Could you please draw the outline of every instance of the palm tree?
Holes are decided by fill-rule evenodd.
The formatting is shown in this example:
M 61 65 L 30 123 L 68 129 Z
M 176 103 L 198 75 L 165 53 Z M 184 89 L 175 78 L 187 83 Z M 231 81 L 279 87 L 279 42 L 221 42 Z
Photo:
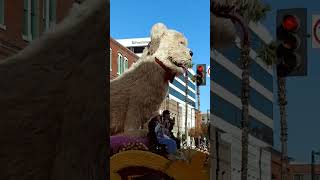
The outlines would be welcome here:
M 230 46 L 235 38 L 236 34 L 235 29 L 232 18 L 228 18 L 219 16 L 217 16 L 215 12 L 219 12 L 227 10 L 229 14 L 236 14 L 242 17 L 244 21 L 248 24 L 250 21 L 254 22 L 258 22 L 266 17 L 266 13 L 272 9 L 268 4 L 262 4 L 260 0 L 236 0 L 229 4 L 230 3 L 221 2 L 225 0 L 211 0 L 211 29 L 210 27 L 211 33 L 211 47 L 216 48 L 221 47 Z
M 249 92 L 250 88 L 249 75 L 249 71 L 250 57 L 249 59 L 250 46 L 249 37 L 248 22 L 252 21 L 256 22 L 260 20 L 266 16 L 266 12 L 271 8 L 263 4 L 262 4 L 260 0 L 251 0 L 253 1 L 246 0 L 241 1 L 236 1 L 232 5 L 226 4 L 216 3 L 215 1 L 211 1 L 211 12 L 217 17 L 228 19 L 239 24 L 242 31 L 243 35 L 241 46 L 241 54 L 240 61 L 241 59 L 242 77 L 241 102 L 242 102 L 242 139 L 242 150 L 241 173 L 241 180 L 247 180 L 248 156 L 248 147 L 249 125 L 249 113 L 248 109 L 249 105 Z
M 278 75 L 277 79 L 278 83 L 278 101 L 280 109 L 280 117 L 281 137 L 281 180 L 286 180 L 287 178 L 287 165 L 288 161 L 287 146 L 287 129 L 286 110 L 286 106 L 287 102 L 286 97 L 286 79 L 283 77 L 279 77 Z M 268 45 L 265 45 L 258 53 L 258 57 L 260 57 L 266 64 L 270 66 L 279 63 L 277 62 L 276 49 L 277 45 L 276 42 L 272 42 Z

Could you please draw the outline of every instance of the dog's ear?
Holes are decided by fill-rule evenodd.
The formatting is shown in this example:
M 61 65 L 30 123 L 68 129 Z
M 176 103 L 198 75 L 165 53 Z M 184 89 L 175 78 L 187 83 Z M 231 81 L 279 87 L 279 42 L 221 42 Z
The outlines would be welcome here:
M 156 52 L 159 47 L 160 41 L 160 39 L 154 39 L 150 41 L 147 47 L 148 49 L 148 55 L 152 55 Z
M 158 48 L 160 43 L 160 39 L 167 30 L 167 27 L 165 25 L 161 23 L 159 23 L 155 24 L 152 28 L 151 33 L 151 41 L 148 45 L 147 48 L 148 46 L 148 55 L 152 55 L 153 54 L 157 51 Z
M 162 23 L 158 23 L 156 24 L 152 27 L 151 34 L 151 40 L 156 39 L 160 39 L 163 34 L 167 31 L 167 27 L 163 24 Z

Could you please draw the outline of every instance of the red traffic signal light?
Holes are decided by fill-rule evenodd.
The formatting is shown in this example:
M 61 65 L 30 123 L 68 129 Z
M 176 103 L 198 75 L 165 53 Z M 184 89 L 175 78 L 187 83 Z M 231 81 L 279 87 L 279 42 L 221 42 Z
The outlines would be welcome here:
M 202 72 L 203 72 L 203 66 L 198 66 L 197 69 L 197 71 Z
M 205 70 L 206 66 L 205 64 L 198 64 L 196 68 L 196 78 L 197 86 L 202 86 L 206 85 L 206 81 L 205 72 L 206 74 Z
M 297 30 L 299 27 L 299 22 L 298 18 L 292 15 L 288 15 L 284 16 L 283 20 L 282 25 L 285 30 L 290 31 L 292 32 Z
M 277 10 L 277 39 L 278 43 L 277 52 L 278 63 L 277 68 L 277 73 L 280 77 L 295 76 L 305 76 L 307 73 L 307 41 L 306 37 L 307 31 L 307 8 L 292 8 L 290 9 L 281 9 Z

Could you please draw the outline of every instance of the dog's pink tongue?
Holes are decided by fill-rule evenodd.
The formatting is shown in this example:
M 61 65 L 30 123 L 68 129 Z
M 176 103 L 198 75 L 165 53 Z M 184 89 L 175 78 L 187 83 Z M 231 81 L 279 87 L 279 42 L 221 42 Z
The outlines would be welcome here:
M 181 63 L 182 64 L 178 64 L 178 68 L 179 67 L 183 68 L 184 72 L 187 72 L 187 68 Z

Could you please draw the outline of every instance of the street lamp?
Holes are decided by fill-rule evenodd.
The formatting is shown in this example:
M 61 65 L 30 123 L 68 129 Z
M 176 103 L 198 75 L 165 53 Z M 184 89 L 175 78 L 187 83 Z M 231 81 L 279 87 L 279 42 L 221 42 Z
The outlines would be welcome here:
M 319 155 L 320 157 L 320 152 L 318 151 L 313 151 L 312 149 L 311 158 L 311 180 L 315 180 L 315 155 Z

